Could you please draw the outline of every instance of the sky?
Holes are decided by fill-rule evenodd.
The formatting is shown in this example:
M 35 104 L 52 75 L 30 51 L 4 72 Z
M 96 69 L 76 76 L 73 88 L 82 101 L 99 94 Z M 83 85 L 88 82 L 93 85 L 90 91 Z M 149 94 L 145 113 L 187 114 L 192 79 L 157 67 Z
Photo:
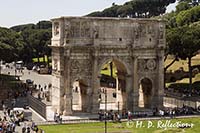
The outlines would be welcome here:
M 38 21 L 45 20 L 50 20 L 50 19 L 59 17 L 64 16 L 82 16 L 90 13 L 94 11 L 100 11 L 106 8 L 111 6 L 113 2 L 120 5 L 130 0 L 0 0 L 0 26 L 3 27 L 11 27 L 17 25 L 31 23 L 37 23 Z M 168 8 L 168 12 L 172 10 L 175 6 L 173 5 Z

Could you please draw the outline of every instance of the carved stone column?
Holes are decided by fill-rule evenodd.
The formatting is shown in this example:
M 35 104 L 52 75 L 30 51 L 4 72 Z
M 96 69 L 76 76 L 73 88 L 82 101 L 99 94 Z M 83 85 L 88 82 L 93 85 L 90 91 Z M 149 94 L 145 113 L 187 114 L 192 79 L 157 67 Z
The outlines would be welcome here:
M 158 108 L 162 108 L 163 106 L 163 102 L 164 88 L 164 61 L 163 56 L 159 55 L 161 56 L 158 56 L 158 75 L 157 75 L 159 80 L 157 80 L 158 88 L 157 97 L 156 101 L 158 101 L 154 104 L 156 104 Z M 162 55 L 164 54 L 162 53 L 161 53 Z
M 70 56 L 70 50 L 65 50 L 67 51 L 64 59 L 64 66 L 65 70 L 64 75 L 64 90 L 65 88 L 64 97 L 64 109 L 63 114 L 66 115 L 71 115 L 73 113 L 72 110 L 72 85 L 70 81 L 71 77 L 72 78 L 70 74 L 71 63 Z
M 122 94 L 122 88 L 119 88 L 119 78 L 117 75 L 116 80 L 116 99 L 115 104 L 120 107 L 118 108 L 121 109 L 122 109 L 123 102 L 124 100 Z M 119 104 L 120 105 L 118 105 L 118 104 Z
M 64 108 L 63 115 L 71 115 L 73 113 L 72 110 L 72 96 L 69 92 L 68 94 L 65 94 L 63 99 L 64 101 Z
M 139 103 L 138 99 L 139 101 L 139 90 L 138 86 L 139 88 L 138 77 L 138 65 L 137 67 L 138 62 L 138 58 L 136 55 L 133 60 L 133 111 L 136 110 L 137 110 L 138 106 L 138 101 Z
M 84 111 L 89 112 L 93 111 L 92 110 L 92 88 L 90 86 L 87 88 L 86 97 L 87 95 L 86 100 L 86 102 L 83 108 L 87 109 Z
M 132 83 L 133 79 L 133 75 L 132 74 L 130 75 L 126 75 L 126 92 L 127 96 L 126 101 L 126 108 L 124 105 L 124 108 L 129 109 L 127 110 L 133 111 L 133 81 Z
M 95 51 L 94 61 L 93 66 L 93 75 L 92 73 L 93 77 L 92 75 L 93 79 L 92 77 L 93 81 L 93 85 L 92 83 L 93 87 L 93 90 L 91 99 L 92 103 L 91 106 L 92 104 L 92 113 L 96 113 L 98 112 L 100 107 L 99 98 L 100 81 L 99 76 L 99 70 L 98 65 L 99 67 L 98 62 L 98 51 Z
M 52 53 L 54 56 L 52 64 L 53 64 L 53 71 L 52 76 L 53 74 L 52 85 L 52 108 L 54 112 L 58 112 L 59 113 L 63 111 L 63 102 L 62 98 L 64 91 L 64 82 L 63 71 L 63 67 L 64 61 L 63 56 L 62 54 L 63 50 L 62 48 L 58 48 L 52 51 L 54 52 Z

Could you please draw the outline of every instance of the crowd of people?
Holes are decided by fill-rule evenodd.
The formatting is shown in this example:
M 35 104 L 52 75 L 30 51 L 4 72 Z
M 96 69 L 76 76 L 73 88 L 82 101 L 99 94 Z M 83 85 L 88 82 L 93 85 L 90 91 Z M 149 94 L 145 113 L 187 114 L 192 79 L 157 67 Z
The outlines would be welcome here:
M 178 89 L 172 88 L 165 88 L 165 93 L 168 94 L 172 95 L 172 96 L 187 97 L 199 97 L 200 95 L 200 89 L 198 88 L 194 89 L 194 88 L 191 90 L 190 90 L 187 88 L 176 88 Z
M 187 115 L 197 114 L 200 113 L 200 111 L 197 107 L 196 109 L 192 107 L 184 105 L 182 106 L 184 107 L 178 108 L 180 107 L 171 108 L 167 108 L 163 111 L 165 112 L 164 115 L 166 115 L 171 116 L 173 113 L 174 116 Z
M 24 112 L 22 111 L 16 111 L 12 109 L 8 108 L 6 108 L 3 104 L 3 116 L 0 116 L 0 133 L 11 133 L 15 132 L 15 130 L 16 126 L 20 126 L 20 122 L 24 121 Z
M 118 111 L 109 110 L 111 111 L 106 112 L 102 110 L 101 109 L 98 113 L 99 117 L 99 120 L 102 121 L 106 119 L 107 120 L 112 120 L 114 122 L 121 122 L 121 119 L 127 118 L 131 118 L 131 114 L 130 113 L 132 112 L 128 111 L 127 114 L 124 112 L 123 111 L 121 115 Z
M 48 84 L 48 87 L 45 83 L 44 87 L 41 87 L 40 83 L 39 85 L 36 85 L 35 83 L 35 89 L 37 89 L 37 96 L 36 96 L 39 100 L 43 100 L 44 99 L 49 102 L 51 100 L 50 96 L 51 98 L 50 93 L 51 90 L 50 90 L 52 86 L 51 84 Z
M 16 110 L 8 108 L 3 108 L 3 113 L 1 117 L 0 115 L 0 133 L 14 133 L 16 130 L 16 126 L 21 126 L 21 132 L 24 133 L 31 133 L 31 131 L 36 132 L 34 133 L 38 133 L 39 129 L 38 127 L 33 121 L 29 122 L 29 121 L 25 119 L 24 112 L 23 110 Z
M 98 114 L 99 115 L 99 119 L 100 121 L 105 120 L 105 117 L 107 120 L 111 120 L 115 122 L 119 121 L 120 123 L 121 119 L 126 119 L 130 120 L 134 118 L 143 117 L 162 117 L 160 118 L 166 117 L 175 118 L 176 116 L 187 115 L 199 114 L 200 112 L 200 105 L 198 109 L 191 108 L 193 107 L 183 105 L 183 107 L 181 108 L 176 107 L 174 108 L 168 108 L 160 109 L 154 108 L 150 111 L 135 111 L 137 112 L 125 111 L 125 110 L 120 113 L 117 110 L 116 112 L 112 110 L 111 110 L 107 112 L 100 110 Z

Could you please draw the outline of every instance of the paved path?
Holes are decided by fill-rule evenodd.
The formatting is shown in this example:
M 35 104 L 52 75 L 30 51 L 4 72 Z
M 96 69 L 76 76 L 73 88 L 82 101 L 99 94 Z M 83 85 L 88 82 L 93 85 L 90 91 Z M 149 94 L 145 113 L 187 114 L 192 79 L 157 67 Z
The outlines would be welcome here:
M 51 75 L 43 74 L 38 74 L 38 73 L 31 70 L 28 70 L 27 69 L 23 70 L 24 75 L 23 73 L 22 75 L 22 73 L 17 71 L 16 74 L 18 76 L 20 76 L 20 80 L 24 81 L 25 83 L 26 79 L 30 79 L 34 81 L 34 84 L 38 84 L 36 85 L 40 84 L 42 88 L 43 86 L 43 89 L 45 85 L 49 86 L 47 85 L 52 82 L 52 77 Z M 4 74 L 8 74 L 9 71 L 10 73 L 10 75 L 15 75 L 15 69 L 13 65 L 11 70 L 11 68 L 6 68 L 4 64 L 2 67 L 1 73 Z

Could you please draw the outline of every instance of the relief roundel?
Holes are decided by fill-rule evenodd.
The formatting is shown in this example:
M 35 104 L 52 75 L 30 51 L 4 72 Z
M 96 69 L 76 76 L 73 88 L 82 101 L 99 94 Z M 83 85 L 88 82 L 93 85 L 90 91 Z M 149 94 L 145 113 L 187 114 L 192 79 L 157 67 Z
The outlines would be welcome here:
M 150 70 L 154 70 L 156 67 L 156 61 L 153 59 L 149 59 L 147 62 L 147 68 Z

